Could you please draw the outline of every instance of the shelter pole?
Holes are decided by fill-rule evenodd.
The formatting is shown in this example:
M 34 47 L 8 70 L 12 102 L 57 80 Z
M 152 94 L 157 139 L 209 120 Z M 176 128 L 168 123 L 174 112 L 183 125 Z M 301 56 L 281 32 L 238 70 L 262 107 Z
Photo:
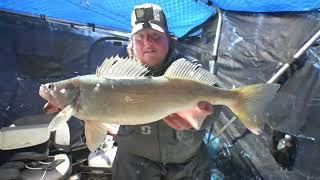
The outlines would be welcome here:
M 222 12 L 220 8 L 216 6 L 212 5 L 216 10 L 216 11 L 218 14 L 218 20 L 216 32 L 215 36 L 215 40 L 213 46 L 213 50 L 212 54 L 214 58 L 214 59 L 209 61 L 210 72 L 214 74 L 216 73 L 216 63 L 218 55 L 218 49 L 220 37 L 221 32 L 222 20 Z
M 307 49 L 314 44 L 316 40 L 320 38 L 320 30 L 306 42 L 294 56 L 294 59 L 296 59 L 300 58 L 301 55 L 304 54 Z
M 301 57 L 301 55 L 305 53 L 308 48 L 314 44 L 316 40 L 320 38 L 320 30 L 312 36 L 296 53 L 293 57 L 293 60 L 286 63 L 280 68 L 276 74 L 271 77 L 271 79 L 266 83 L 272 83 L 276 81 L 290 66 L 291 64 Z
M 222 14 L 221 9 L 215 6 L 214 6 L 216 10 L 218 13 L 218 19 L 217 28 L 216 32 L 215 39 L 213 46 L 214 46 L 213 52 L 213 56 L 216 57 L 217 57 L 217 55 L 219 43 L 221 31 L 222 21 Z

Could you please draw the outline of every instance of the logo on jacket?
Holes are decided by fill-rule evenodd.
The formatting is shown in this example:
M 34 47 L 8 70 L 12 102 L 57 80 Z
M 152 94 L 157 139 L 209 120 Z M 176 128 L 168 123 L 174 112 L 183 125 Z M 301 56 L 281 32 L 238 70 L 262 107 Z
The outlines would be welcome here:
M 151 126 L 142 126 L 140 127 L 141 129 L 141 134 L 148 135 L 152 134 L 151 133 Z

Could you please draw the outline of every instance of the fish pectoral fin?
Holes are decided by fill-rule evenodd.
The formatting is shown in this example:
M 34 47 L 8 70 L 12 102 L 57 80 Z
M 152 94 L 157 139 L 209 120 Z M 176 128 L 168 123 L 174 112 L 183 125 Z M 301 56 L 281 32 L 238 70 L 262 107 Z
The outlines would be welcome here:
M 184 111 L 177 112 L 176 114 L 177 114 L 181 117 L 185 119 L 194 129 L 198 130 L 200 129 L 203 122 L 207 116 L 207 114 L 204 114 L 200 109 L 196 107 L 196 108 L 189 109 Z
M 108 128 L 108 127 L 104 125 L 106 123 L 103 123 L 91 120 L 87 120 L 86 122 L 85 120 L 85 131 L 86 143 L 88 147 L 88 149 L 92 152 L 94 152 L 104 140 L 107 134 Z
M 66 122 L 70 119 L 73 114 L 74 116 L 74 108 L 70 105 L 67 106 L 53 118 L 48 127 L 49 131 L 54 131 L 56 130 L 63 125 L 65 125 Z

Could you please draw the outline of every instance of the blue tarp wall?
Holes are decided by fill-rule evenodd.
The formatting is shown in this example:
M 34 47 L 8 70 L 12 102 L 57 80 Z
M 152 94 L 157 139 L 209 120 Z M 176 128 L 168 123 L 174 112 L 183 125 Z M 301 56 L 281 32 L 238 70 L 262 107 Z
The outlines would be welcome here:
M 178 37 L 181 37 L 194 27 L 202 23 L 210 17 L 215 12 L 213 7 L 206 5 L 212 3 L 218 7 L 225 10 L 256 12 L 272 12 L 295 11 L 305 11 L 316 10 L 320 8 L 320 0 L 236 0 L 216 0 L 212 1 L 190 0 L 135 0 L 133 1 L 121 0 L 40 0 L 42 1 L 35 0 L 8 0 L 0 2 L 0 9 L 13 11 L 31 14 L 48 18 L 56 18 L 86 24 L 91 23 L 98 27 L 120 30 L 128 32 L 130 31 L 130 16 L 134 5 L 150 2 L 161 5 L 167 17 L 170 31 Z

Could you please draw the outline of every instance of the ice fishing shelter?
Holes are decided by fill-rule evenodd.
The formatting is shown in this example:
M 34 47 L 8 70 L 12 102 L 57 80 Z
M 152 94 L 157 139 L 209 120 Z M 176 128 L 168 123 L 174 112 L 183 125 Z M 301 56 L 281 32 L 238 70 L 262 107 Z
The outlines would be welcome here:
M 252 178 L 275 179 L 317 179 L 320 175 L 320 157 L 318 153 L 320 148 L 319 93 L 319 80 L 320 60 L 319 40 L 320 23 L 320 0 L 304 0 L 252 1 L 248 0 L 238 1 L 227 0 L 201 1 L 188 0 L 184 1 L 173 0 L 169 1 L 132 1 L 66 0 L 23 1 L 14 0 L 0 2 L 0 67 L 1 71 L 0 82 L 0 118 L 1 126 L 6 126 L 14 120 L 22 117 L 40 113 L 44 102 L 38 95 L 38 88 L 40 83 L 93 72 L 104 58 L 114 55 L 126 56 L 126 47 L 130 29 L 130 14 L 134 5 L 146 2 L 153 2 L 162 6 L 168 19 L 170 31 L 180 39 L 179 49 L 200 60 L 213 73 L 219 78 L 221 87 L 228 88 L 272 80 L 282 85 L 278 95 L 266 111 L 265 116 L 266 126 L 262 135 L 258 136 L 250 133 L 237 121 L 230 125 L 220 136 L 221 147 L 216 157 L 216 165 L 227 179 Z M 234 116 L 224 109 L 219 120 L 214 120 L 213 132 L 218 133 Z

